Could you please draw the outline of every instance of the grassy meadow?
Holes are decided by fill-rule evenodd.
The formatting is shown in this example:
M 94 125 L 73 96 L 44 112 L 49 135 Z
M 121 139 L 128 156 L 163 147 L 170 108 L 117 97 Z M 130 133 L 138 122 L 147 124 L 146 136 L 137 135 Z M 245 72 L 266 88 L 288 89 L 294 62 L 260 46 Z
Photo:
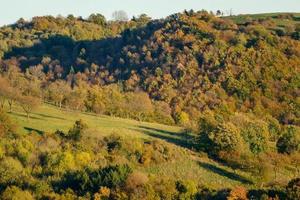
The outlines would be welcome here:
M 42 104 L 37 110 L 30 114 L 30 120 L 20 107 L 15 106 L 13 110 L 9 115 L 16 124 L 19 133 L 27 134 L 31 133 L 38 134 L 51 133 L 57 130 L 68 131 L 72 126 L 76 120 L 81 119 L 85 121 L 89 127 L 88 134 L 92 137 L 103 137 L 112 134 L 117 134 L 128 140 L 132 140 L 132 144 L 136 140 L 152 140 L 157 139 L 169 143 L 180 156 L 176 160 L 169 163 L 158 164 L 150 167 L 135 166 L 140 170 L 150 174 L 154 174 L 162 176 L 170 176 L 179 179 L 189 179 L 197 181 L 210 188 L 219 189 L 236 187 L 234 186 L 242 185 L 250 189 L 257 187 L 257 179 L 249 173 L 238 170 L 234 170 L 210 159 L 204 154 L 193 151 L 192 139 L 193 135 L 184 131 L 182 127 L 164 125 L 160 124 L 143 122 L 127 119 L 123 119 L 109 116 L 90 114 L 92 113 L 83 113 L 65 110 L 61 110 L 54 106 L 46 104 Z M 291 177 L 291 173 L 283 169 L 279 173 L 278 180 L 285 184 Z
M 300 13 L 262 13 L 258 14 L 244 14 L 226 17 L 234 21 L 235 23 L 240 24 L 247 22 L 249 19 L 256 20 L 265 19 L 269 18 L 273 19 L 275 23 L 279 26 L 283 26 L 299 24 L 300 22 Z M 277 16 L 281 15 L 283 15 L 285 14 L 291 14 L 295 17 L 292 19 L 281 19 Z

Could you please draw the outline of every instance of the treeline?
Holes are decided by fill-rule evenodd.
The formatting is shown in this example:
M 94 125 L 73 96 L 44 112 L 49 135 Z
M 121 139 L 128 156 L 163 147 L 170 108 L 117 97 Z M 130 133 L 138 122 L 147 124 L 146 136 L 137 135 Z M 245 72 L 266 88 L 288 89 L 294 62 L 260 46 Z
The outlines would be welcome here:
M 168 104 L 162 101 L 154 101 L 149 98 L 148 94 L 142 91 L 125 92 L 122 86 L 123 85 L 113 84 L 105 86 L 89 85 L 87 83 L 83 82 L 73 87 L 71 87 L 69 83 L 63 80 L 58 80 L 50 83 L 46 83 L 32 75 L 31 73 L 39 73 L 37 68 L 31 68 L 26 74 L 20 73 L 17 68 L 12 68 L 0 78 L 0 104 L 2 109 L 5 109 L 7 103 L 10 112 L 12 112 L 14 104 L 16 103 L 20 105 L 26 113 L 28 118 L 31 112 L 43 102 L 50 103 L 61 108 L 86 112 L 92 112 L 98 114 L 104 114 L 112 116 L 135 119 L 141 121 L 159 122 L 166 124 L 174 124 L 174 121 L 171 115 L 171 110 Z

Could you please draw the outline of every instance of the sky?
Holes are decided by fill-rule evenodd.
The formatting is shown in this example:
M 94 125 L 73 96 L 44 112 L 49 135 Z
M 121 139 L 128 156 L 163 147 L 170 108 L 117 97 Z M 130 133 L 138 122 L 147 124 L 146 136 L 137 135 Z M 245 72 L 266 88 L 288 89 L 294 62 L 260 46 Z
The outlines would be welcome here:
M 34 16 L 52 15 L 54 16 L 61 15 L 66 16 L 69 14 L 76 16 L 88 17 L 91 13 L 102 13 L 107 19 L 111 19 L 112 13 L 117 10 L 123 10 L 127 12 L 130 17 L 145 13 L 153 18 L 161 18 L 177 12 L 182 12 L 184 9 L 191 10 L 189 9 L 200 10 L 204 9 L 210 11 L 222 10 L 225 13 L 231 9 L 232 9 L 233 14 L 248 14 L 255 13 L 278 12 L 300 12 L 300 0 L 0 0 L 0 25 L 12 24 L 22 17 L 27 20 L 29 20 Z

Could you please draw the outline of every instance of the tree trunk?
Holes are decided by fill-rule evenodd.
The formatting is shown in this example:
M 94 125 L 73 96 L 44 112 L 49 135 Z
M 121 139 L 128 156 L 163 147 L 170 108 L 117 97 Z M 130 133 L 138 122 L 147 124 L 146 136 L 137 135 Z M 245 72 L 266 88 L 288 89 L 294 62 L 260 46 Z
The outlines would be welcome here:
M 12 111 L 13 101 L 11 100 L 8 101 L 9 107 L 9 111 L 11 114 Z
M 4 107 L 5 101 L 1 101 L 0 105 L 1 103 L 1 108 L 4 109 Z

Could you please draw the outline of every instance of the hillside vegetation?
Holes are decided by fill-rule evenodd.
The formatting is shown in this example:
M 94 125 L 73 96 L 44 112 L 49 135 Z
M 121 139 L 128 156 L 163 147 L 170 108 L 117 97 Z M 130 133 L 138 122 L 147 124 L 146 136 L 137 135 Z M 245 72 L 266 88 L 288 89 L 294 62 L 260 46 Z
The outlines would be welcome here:
M 266 199 L 270 198 L 299 199 L 300 151 L 300 32 L 299 13 L 285 13 L 218 17 L 208 12 L 191 10 L 178 13 L 156 21 L 143 14 L 128 21 L 124 20 L 108 21 L 100 14 L 94 14 L 86 19 L 70 15 L 66 17 L 34 17 L 30 22 L 21 19 L 14 24 L 0 28 L 0 123 L 0 172 L 5 174 L 0 180 L 0 193 L 7 199 L 15 198 L 12 194 L 40 199 L 172 199 Z

